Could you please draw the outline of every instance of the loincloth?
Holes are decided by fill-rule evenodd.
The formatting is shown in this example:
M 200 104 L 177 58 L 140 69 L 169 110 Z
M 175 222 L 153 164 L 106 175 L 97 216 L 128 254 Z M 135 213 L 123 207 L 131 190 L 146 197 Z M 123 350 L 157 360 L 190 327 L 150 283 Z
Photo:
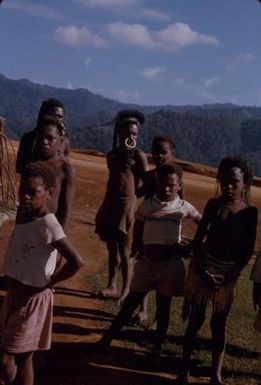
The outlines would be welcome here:
M 117 239 L 126 238 L 133 226 L 134 219 L 137 199 L 135 195 L 134 197 L 128 198 L 122 198 L 116 201 L 105 199 L 100 207 L 97 212 L 95 220 L 96 224 L 96 228 L 95 232 L 99 235 L 102 240 L 106 242 L 112 238 Z

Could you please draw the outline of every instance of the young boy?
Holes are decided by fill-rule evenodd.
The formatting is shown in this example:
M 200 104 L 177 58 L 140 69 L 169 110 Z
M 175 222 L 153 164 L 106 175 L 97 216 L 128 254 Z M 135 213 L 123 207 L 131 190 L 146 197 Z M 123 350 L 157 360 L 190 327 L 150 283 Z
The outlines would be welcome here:
M 185 278 L 185 269 L 184 264 L 180 255 L 182 248 L 180 244 L 181 236 L 181 225 L 183 217 L 192 218 L 196 223 L 200 221 L 201 217 L 200 213 L 189 203 L 181 199 L 178 194 L 180 190 L 182 181 L 182 170 L 176 165 L 171 163 L 167 163 L 160 166 L 157 171 L 157 192 L 154 196 L 143 201 L 137 210 L 134 228 L 132 250 L 131 256 L 137 258 L 138 260 L 135 266 L 133 279 L 131 285 L 131 289 L 112 325 L 100 341 L 99 345 L 109 345 L 112 340 L 123 325 L 127 324 L 134 311 L 148 291 L 155 289 L 157 292 L 157 303 L 158 311 L 156 340 L 154 346 L 155 352 L 160 355 L 161 347 L 166 335 L 169 322 L 171 299 L 173 295 L 179 296 L 183 294 L 183 290 Z
M 16 171 L 20 174 L 24 166 L 28 163 L 37 160 L 37 154 L 35 154 L 34 149 L 35 142 L 37 135 L 40 121 L 43 116 L 48 115 L 55 117 L 62 123 L 64 122 L 65 109 L 63 104 L 60 100 L 53 98 L 48 98 L 42 102 L 41 106 L 39 110 L 37 122 L 37 126 L 31 131 L 23 135 L 20 141 L 16 161 Z M 70 143 L 69 139 L 65 136 L 63 141 L 60 146 L 59 151 L 61 155 L 68 157 L 70 150 Z
M 176 149 L 175 143 L 171 137 L 165 135 L 161 135 L 153 138 L 152 142 L 151 153 L 155 168 L 151 169 L 144 174 L 143 181 L 143 185 L 138 189 L 137 193 L 138 197 L 144 196 L 145 199 L 152 196 L 156 193 L 157 179 L 157 170 L 162 164 L 171 162 L 175 163 L 175 147 Z M 179 195 L 182 199 L 181 191 L 179 191 Z
M 1 360 L 0 377 L 8 384 L 17 378 L 19 385 L 33 385 L 33 351 L 50 349 L 52 321 L 53 296 L 52 289 L 54 285 L 74 275 L 83 264 L 83 260 L 67 238 L 60 224 L 48 208 L 48 202 L 55 188 L 55 176 L 49 164 L 45 162 L 37 162 L 29 165 L 22 170 L 19 193 L 20 208 L 17 223 L 8 244 L 2 271 L 6 278 L 9 288 L 3 303 L 0 316 L 0 326 L 1 330 L 0 347 L 3 353 Z M 57 249 L 66 261 L 60 270 L 55 274 Z
M 145 199 L 151 197 L 156 193 L 157 185 L 157 171 L 160 166 L 165 163 L 171 162 L 175 162 L 175 143 L 171 137 L 165 135 L 161 135 L 153 138 L 151 151 L 152 157 L 155 167 L 144 174 L 143 181 L 143 185 L 139 188 L 137 193 L 138 197 L 144 196 Z M 144 298 L 141 305 L 139 312 L 133 317 L 133 323 L 137 324 L 141 324 L 145 321 L 147 321 L 148 315 L 148 309 L 147 311 L 149 292 Z M 157 309 L 156 312 L 153 323 L 150 327 L 150 329 L 156 329 L 157 313 Z M 180 198 L 184 198 L 183 184 L 180 190 L 178 193 Z
M 42 161 L 47 161 L 53 168 L 56 178 L 55 188 L 52 195 L 48 201 L 48 207 L 51 212 L 55 214 L 59 222 L 62 226 L 65 229 L 68 222 L 72 201 L 74 189 L 74 169 L 68 159 L 63 156 L 61 156 L 59 151 L 64 140 L 64 124 L 57 118 L 53 116 L 43 116 L 38 122 L 34 153 L 35 153 L 35 159 Z
M 129 291 L 129 287 L 131 278 L 131 271 L 129 259 L 130 249 L 130 240 L 136 206 L 137 198 L 136 193 L 139 182 L 148 168 L 147 159 L 145 153 L 138 149 L 136 145 L 140 126 L 145 119 L 142 113 L 136 110 L 121 110 L 116 116 L 116 120 L 114 134 L 113 149 L 107 155 L 107 163 L 109 174 L 105 196 L 103 201 L 96 215 L 96 232 L 106 244 L 109 258 L 109 275 L 107 288 L 103 289 L 101 294 L 105 297 L 113 297 L 117 296 L 117 274 L 120 266 L 122 270 L 122 276 L 123 286 L 121 292 L 120 303 L 125 298 Z

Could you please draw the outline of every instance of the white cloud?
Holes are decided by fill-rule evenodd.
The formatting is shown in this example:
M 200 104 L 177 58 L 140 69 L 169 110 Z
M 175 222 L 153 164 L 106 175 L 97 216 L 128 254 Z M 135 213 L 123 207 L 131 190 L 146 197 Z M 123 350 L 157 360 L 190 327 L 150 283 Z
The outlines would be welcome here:
M 255 55 L 251 53 L 247 53 L 241 54 L 243 53 L 239 54 L 238 54 L 230 63 L 226 65 L 226 69 L 229 71 L 233 70 L 234 69 L 239 65 L 242 63 L 249 63 L 254 61 L 255 59 Z
M 116 90 L 113 94 L 113 98 L 115 98 L 119 101 L 127 103 L 136 102 L 140 98 L 140 94 L 139 93 L 135 91 L 136 92 L 132 92 L 121 90 Z
M 143 77 L 148 80 L 158 80 L 161 78 L 162 72 L 163 74 L 166 70 L 166 68 L 165 67 L 155 66 L 153 67 L 147 67 L 140 71 L 139 70 L 139 74 Z
M 90 31 L 87 27 L 77 27 L 73 25 L 67 25 L 69 26 L 62 27 L 58 27 L 55 31 L 55 39 L 60 42 L 70 45 L 75 46 L 83 45 L 98 46 L 106 46 L 107 44 L 105 40 L 99 36 Z
M 119 22 L 107 24 L 107 28 L 110 35 L 117 40 L 144 47 L 145 48 L 152 49 L 156 48 L 168 51 L 174 51 L 193 44 L 204 44 L 216 46 L 220 44 L 217 38 L 208 35 L 202 34 L 192 30 L 188 24 L 180 23 L 175 23 L 170 25 L 166 28 L 155 32 L 148 30 L 147 26 L 140 24 L 131 24 Z
M 123 8 L 136 5 L 138 2 L 138 0 L 76 0 L 77 2 L 89 7 L 102 8 L 120 7 Z
M 157 9 L 149 8 L 143 8 L 141 12 L 142 15 L 146 18 L 151 20 L 162 21 L 166 21 L 170 20 L 170 15 L 161 11 Z
M 201 81 L 202 84 L 205 89 L 208 89 L 212 87 L 212 86 L 220 81 L 220 78 L 218 77 L 211 77 L 209 78 L 202 78 Z
M 165 29 L 156 33 L 156 38 L 162 46 L 166 48 L 166 49 L 175 50 L 179 49 L 192 44 L 200 44 L 219 45 L 217 38 L 209 35 L 202 34 L 198 32 L 192 30 L 188 24 L 182 23 L 175 23 L 170 25 Z
M 139 24 L 130 24 L 118 22 L 115 23 L 111 23 L 106 26 L 110 35 L 117 40 L 130 43 L 131 44 L 137 45 L 148 48 L 154 48 L 156 45 L 151 36 L 146 26 Z
M 52 8 L 45 6 L 28 2 L 18 1 L 7 1 L 3 2 L 3 8 L 19 12 L 21 12 L 30 16 L 43 18 L 50 19 L 57 19 L 61 18 L 61 16 L 54 12 Z

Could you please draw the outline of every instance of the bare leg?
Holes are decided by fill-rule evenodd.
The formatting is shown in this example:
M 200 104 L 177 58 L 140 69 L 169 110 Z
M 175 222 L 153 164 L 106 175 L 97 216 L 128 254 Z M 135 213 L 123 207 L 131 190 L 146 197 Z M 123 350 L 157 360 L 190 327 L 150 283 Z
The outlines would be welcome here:
M 115 338 L 122 327 L 128 323 L 133 313 L 143 298 L 146 294 L 146 292 L 131 292 L 127 296 L 124 301 L 120 310 L 113 321 L 111 325 L 102 338 L 98 343 L 102 346 L 106 346 L 110 345 L 111 341 Z
M 148 310 L 148 303 L 149 293 L 147 293 L 144 297 L 140 305 L 140 307 L 139 311 L 136 316 L 139 323 L 141 323 L 145 321 L 147 321 L 148 313 L 147 308 Z
M 23 353 L 19 358 L 17 374 L 19 381 L 18 380 L 19 385 L 32 385 L 34 384 L 34 380 L 33 359 L 33 352 L 28 352 L 30 353 Z
M 111 241 L 113 242 L 108 242 L 106 243 L 108 252 L 109 262 L 109 269 L 108 284 L 106 288 L 102 290 L 102 294 L 106 297 L 115 296 L 117 295 L 117 275 L 120 265 L 120 260 L 118 250 L 118 245 L 116 241 Z
M 190 361 L 195 342 L 196 337 L 197 333 L 201 327 L 205 319 L 206 306 L 200 306 L 194 303 L 192 306 L 192 309 L 187 328 L 184 337 L 183 349 L 182 362 L 182 367 L 181 372 L 178 377 L 176 381 L 176 385 L 183 385 L 187 384 L 187 380 L 189 372 L 190 366 Z
M 164 295 L 160 293 L 157 293 L 157 311 L 158 315 L 157 324 L 157 332 L 156 339 L 154 347 L 157 350 L 161 350 L 162 345 L 164 342 L 169 324 L 170 314 L 171 301 L 171 297 Z
M 17 366 L 14 354 L 4 353 L 3 352 L 1 359 L 0 378 L 2 380 L 7 384 L 12 382 L 15 378 L 17 374 Z
M 159 294 L 157 290 L 156 293 L 156 311 L 153 322 L 150 326 L 149 329 L 152 330 L 157 330 L 157 322 L 159 311 L 158 304 L 160 300 Z
M 223 360 L 225 349 L 225 330 L 227 317 L 230 311 L 231 305 L 228 305 L 222 312 L 218 312 L 213 313 L 211 320 L 212 340 L 212 377 L 211 375 L 212 380 L 218 380 L 221 384 L 222 378 L 222 368 Z
M 130 250 L 128 245 L 119 245 L 119 251 L 121 259 L 122 279 L 123 286 L 122 287 L 121 295 L 119 301 L 120 304 L 122 304 L 124 300 L 127 296 L 130 290 L 130 286 L 132 277 L 133 269 L 133 261 L 131 261 L 129 257 L 130 253 Z

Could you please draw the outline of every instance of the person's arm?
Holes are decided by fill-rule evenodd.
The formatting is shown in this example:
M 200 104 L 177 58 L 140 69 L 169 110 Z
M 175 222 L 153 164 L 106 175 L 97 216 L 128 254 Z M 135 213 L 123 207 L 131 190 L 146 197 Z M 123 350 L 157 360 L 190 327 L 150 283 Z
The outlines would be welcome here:
M 204 209 L 203 214 L 199 222 L 199 217 L 194 221 L 197 222 L 197 220 L 199 224 L 196 233 L 192 242 L 192 246 L 194 253 L 196 257 L 200 256 L 203 246 L 203 242 L 207 234 L 207 231 L 209 227 L 213 210 L 214 201 L 212 199 L 207 202 L 207 203 Z
M 244 236 L 245 238 L 243 254 L 243 258 L 239 261 L 238 266 L 239 272 L 247 265 L 249 261 L 253 254 L 255 245 L 256 238 L 256 234 L 258 218 L 258 211 L 256 207 L 252 207 L 250 208 L 249 209 L 249 213 L 245 226 L 245 231 Z
M 143 244 L 142 240 L 144 225 L 144 221 L 139 219 L 135 219 L 135 221 L 133 231 L 133 239 L 132 243 L 131 250 L 130 258 L 138 258 L 142 255 L 143 249 Z
M 194 266 L 201 278 L 211 289 L 219 287 L 219 282 L 217 282 L 214 276 L 210 274 L 206 271 L 205 260 L 205 250 L 203 244 L 207 234 L 211 221 L 216 213 L 217 211 L 217 207 L 218 201 L 215 199 L 210 199 L 207 203 L 203 213 L 201 221 L 199 223 L 196 233 L 192 242 L 191 246 L 193 253 L 193 259 L 195 263 Z
M 252 297 L 253 301 L 254 310 L 257 310 L 258 306 L 260 306 L 261 300 L 261 283 L 254 282 L 253 285 Z
M 70 151 L 70 141 L 68 137 L 66 135 L 64 138 L 64 153 L 65 157 L 69 157 Z
M 61 282 L 71 277 L 82 267 L 84 263 L 83 259 L 76 250 L 71 243 L 67 237 L 66 237 L 57 241 L 52 243 L 52 244 L 58 251 L 66 261 L 58 271 L 53 274 L 50 281 L 48 287 L 52 287 Z
M 257 209 L 255 207 L 251 207 L 249 210 L 247 219 L 244 226 L 244 243 L 242 249 L 242 256 L 238 262 L 233 270 L 227 275 L 226 279 L 226 283 L 232 282 L 237 279 L 243 269 L 248 263 L 253 254 L 255 245 L 258 213 Z
M 139 197 L 144 196 L 145 194 L 145 184 L 146 175 L 149 170 L 149 166 L 147 156 L 143 151 L 139 150 L 137 150 L 138 157 L 137 158 L 137 175 L 136 192 L 136 196 Z
M 140 157 L 141 173 L 142 177 L 145 173 L 145 172 L 149 170 L 149 166 L 147 156 L 142 150 L 140 153 Z
M 64 229 L 65 229 L 68 223 L 69 217 L 69 216 L 71 209 L 74 192 L 74 175 L 75 175 L 73 166 L 68 162 L 65 162 L 64 167 L 64 178 L 62 182 L 61 189 L 58 200 L 58 208 L 56 214 L 57 219 Z

